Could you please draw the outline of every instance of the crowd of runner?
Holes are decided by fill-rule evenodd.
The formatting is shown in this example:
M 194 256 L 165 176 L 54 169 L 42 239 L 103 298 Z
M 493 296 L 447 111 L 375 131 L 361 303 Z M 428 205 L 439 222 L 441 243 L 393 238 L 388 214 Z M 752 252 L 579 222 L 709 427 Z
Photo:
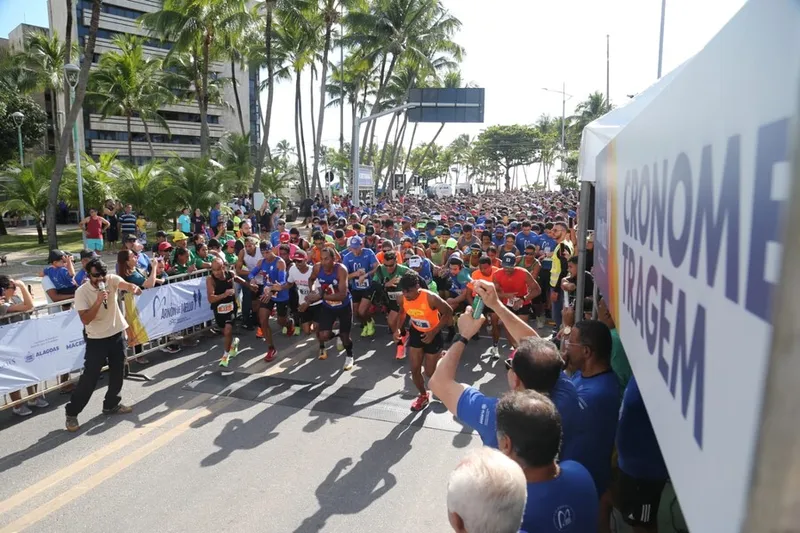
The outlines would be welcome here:
M 156 242 L 144 245 L 141 232 L 124 235 L 115 271 L 129 286 L 147 289 L 161 284 L 169 276 L 207 268 L 207 296 L 214 314 L 216 331 L 225 338 L 219 365 L 226 368 L 239 351 L 234 325 L 263 339 L 267 364 L 279 359 L 275 336 L 316 336 L 319 360 L 327 360 L 334 341 L 346 372 L 354 367 L 353 345 L 357 338 L 392 335 L 397 360 L 408 358 L 417 395 L 410 406 L 413 411 L 425 410 L 434 395 L 463 423 L 477 431 L 485 445 L 514 460 L 510 463 L 483 451 L 470 455 L 454 472 L 447 492 L 450 521 L 456 531 L 545 531 L 608 532 L 612 507 L 616 507 L 635 531 L 656 531 L 660 498 L 668 476 L 640 393 L 605 301 L 592 301 L 592 234 L 588 235 L 585 293 L 577 295 L 577 200 L 574 193 L 538 193 L 525 196 L 515 192 L 433 199 L 408 197 L 355 208 L 347 199 L 306 201 L 300 208 L 301 222 L 288 229 L 278 201 L 267 201 L 257 210 L 247 198 L 225 207 L 216 205 L 207 218 L 197 211 L 191 219 L 185 211 L 179 232 L 156 232 Z M 473 386 L 456 382 L 456 372 L 465 346 L 485 329 L 493 343 L 487 355 L 493 361 L 505 356 L 510 392 L 500 398 L 489 398 Z M 69 298 L 81 283 L 71 258 L 55 250 L 43 275 L 52 277 L 53 298 Z M 79 256 L 84 264 L 94 264 L 103 240 Z M 585 316 L 575 317 L 574 304 L 578 297 L 584 299 Z M 82 225 L 103 228 L 96 211 Z M 501 333 L 512 350 L 501 355 Z M 515 462 L 524 475 L 505 470 Z M 524 501 L 513 504 L 514 495 L 524 494 Z

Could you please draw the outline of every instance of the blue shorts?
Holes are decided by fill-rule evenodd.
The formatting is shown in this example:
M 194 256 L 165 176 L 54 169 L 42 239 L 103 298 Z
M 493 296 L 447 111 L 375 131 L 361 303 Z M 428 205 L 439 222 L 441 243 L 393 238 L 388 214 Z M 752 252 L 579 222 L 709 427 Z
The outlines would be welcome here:
M 87 249 L 95 251 L 102 252 L 103 250 L 103 239 L 90 239 L 86 238 L 86 245 Z

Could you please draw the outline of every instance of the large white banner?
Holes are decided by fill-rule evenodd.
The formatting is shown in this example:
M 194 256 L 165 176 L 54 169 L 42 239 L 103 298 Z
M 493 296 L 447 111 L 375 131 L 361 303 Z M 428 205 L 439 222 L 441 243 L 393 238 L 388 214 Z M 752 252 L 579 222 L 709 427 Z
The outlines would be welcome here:
M 800 2 L 785 0 L 751 0 L 643 111 L 625 127 L 597 158 L 595 279 L 609 303 L 647 407 L 691 532 L 740 532 L 745 514 L 771 344 L 773 296 L 783 283 L 792 283 L 793 272 L 780 276 L 784 215 L 790 190 L 791 124 L 796 119 L 800 65 Z
M 83 326 L 76 311 L 67 311 L 14 323 L 0 327 L 0 394 L 6 394 L 74 370 L 82 369 L 84 356 Z
M 76 311 L 72 310 L 0 326 L 0 395 L 13 392 L 83 367 L 84 349 L 83 325 Z M 126 293 L 124 303 L 126 318 L 129 324 L 129 339 L 139 344 L 168 335 L 213 319 L 213 313 L 207 299 L 205 276 L 143 291 L 142 295 L 136 297 Z
M 126 304 L 126 318 L 137 341 L 139 343 L 165 336 L 213 319 L 213 312 L 207 299 L 206 284 L 206 276 L 145 290 L 135 300 L 135 307 L 130 305 L 130 296 Z

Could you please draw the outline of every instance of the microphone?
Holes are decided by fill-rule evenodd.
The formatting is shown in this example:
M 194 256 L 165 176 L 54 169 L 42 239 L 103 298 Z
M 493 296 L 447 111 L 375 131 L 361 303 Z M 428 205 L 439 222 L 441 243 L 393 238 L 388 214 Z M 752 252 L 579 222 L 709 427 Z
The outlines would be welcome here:
M 106 290 L 106 286 L 104 282 L 102 281 L 98 283 L 98 288 L 101 292 Z M 107 294 L 104 298 L 103 303 L 104 309 L 107 309 Z

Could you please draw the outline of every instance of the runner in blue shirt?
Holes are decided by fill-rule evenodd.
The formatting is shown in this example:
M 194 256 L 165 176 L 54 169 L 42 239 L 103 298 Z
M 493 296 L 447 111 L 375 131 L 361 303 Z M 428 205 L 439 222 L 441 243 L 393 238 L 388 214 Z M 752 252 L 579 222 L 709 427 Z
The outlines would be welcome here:
M 268 350 L 265 356 L 265 360 L 268 364 L 273 361 L 277 353 L 269 324 L 269 316 L 275 307 L 279 326 L 287 328 L 287 336 L 294 336 L 294 324 L 292 319 L 288 318 L 289 300 L 289 285 L 286 278 L 287 274 L 285 262 L 279 257 L 275 255 L 271 243 L 262 240 L 259 244 L 262 258 L 253 269 L 248 273 L 248 279 L 251 283 L 251 289 L 257 294 L 253 301 L 263 335 L 268 344 Z
M 371 312 L 374 289 L 372 278 L 379 265 L 376 255 L 371 249 L 364 247 L 362 238 L 354 235 L 350 240 L 347 252 L 342 252 L 342 264 L 347 268 L 350 292 L 354 303 L 354 311 L 362 325 L 362 337 L 375 336 L 375 323 Z
M 521 231 L 516 236 L 516 240 L 515 244 L 520 251 L 524 251 L 529 243 L 538 246 L 539 244 L 539 236 L 532 231 L 532 225 L 530 221 L 526 220 L 522 222 Z

